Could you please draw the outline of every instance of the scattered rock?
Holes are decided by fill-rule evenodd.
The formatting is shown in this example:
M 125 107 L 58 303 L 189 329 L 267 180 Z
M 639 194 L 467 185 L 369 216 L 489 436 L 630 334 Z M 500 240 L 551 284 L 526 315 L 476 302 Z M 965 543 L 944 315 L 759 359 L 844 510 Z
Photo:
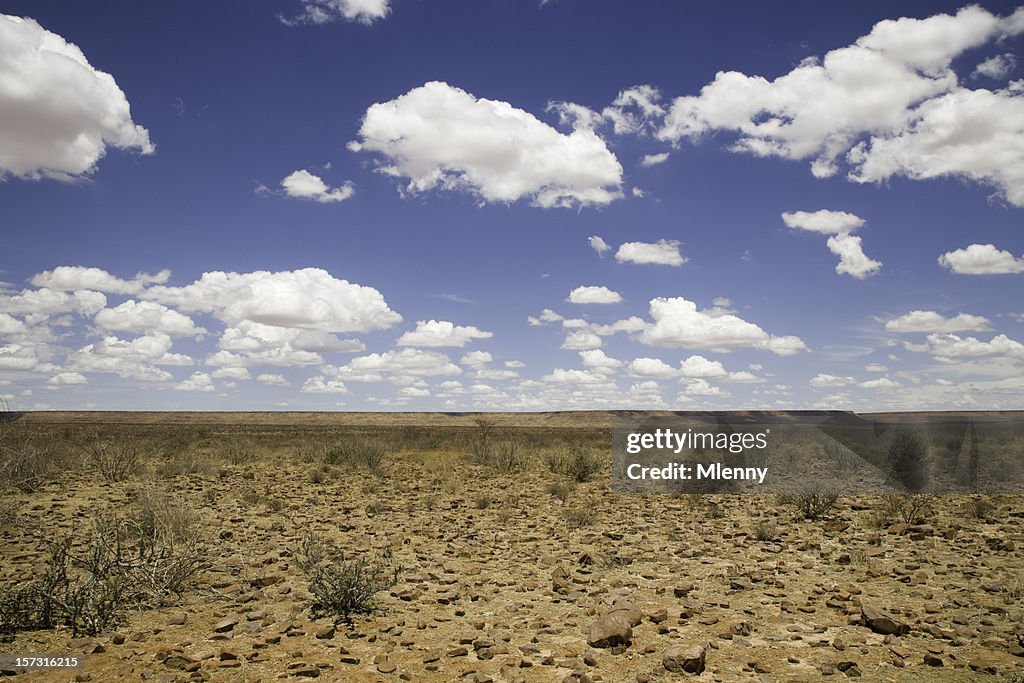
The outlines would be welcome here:
M 662 662 L 665 669 L 674 673 L 685 673 L 700 674 L 705 670 L 706 648 L 697 645 L 691 646 L 672 646 L 664 655 Z
M 887 634 L 904 635 L 910 631 L 910 627 L 889 613 L 879 608 L 874 607 L 865 603 L 861 607 L 861 615 L 863 624 L 875 632 L 882 634 Z

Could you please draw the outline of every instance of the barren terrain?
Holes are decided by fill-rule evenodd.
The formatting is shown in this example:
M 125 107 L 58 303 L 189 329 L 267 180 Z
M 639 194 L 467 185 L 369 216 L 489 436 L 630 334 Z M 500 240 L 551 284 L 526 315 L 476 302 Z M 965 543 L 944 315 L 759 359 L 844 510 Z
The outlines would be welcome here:
M 71 555 L 84 556 L 95 538 L 145 527 L 153 544 L 197 559 L 179 586 L 164 583 L 136 594 L 99 630 L 62 622 L 43 629 L 8 628 L 0 652 L 28 654 L 88 653 L 85 669 L 5 674 L 21 680 L 263 681 L 309 677 L 359 681 L 517 681 L 818 680 L 822 675 L 878 681 L 1024 680 L 1024 497 L 947 495 L 922 498 L 842 495 L 816 519 L 807 519 L 790 499 L 764 495 L 630 495 L 612 493 L 607 468 L 609 413 L 505 414 L 289 414 L 33 413 L 0 427 L 8 464 L 0 504 L 0 583 L 7 596 L 45 575 L 54 542 L 71 535 Z M 303 563 L 311 537 L 332 543 L 345 553 L 338 564 L 360 560 L 381 583 L 368 612 L 331 613 L 318 603 Z M 38 487 L 16 486 L 9 461 L 15 451 L 58 459 L 63 471 L 43 475 Z M 602 466 L 589 477 L 565 463 L 588 453 Z M 111 471 L 102 454 L 138 453 L 124 472 Z

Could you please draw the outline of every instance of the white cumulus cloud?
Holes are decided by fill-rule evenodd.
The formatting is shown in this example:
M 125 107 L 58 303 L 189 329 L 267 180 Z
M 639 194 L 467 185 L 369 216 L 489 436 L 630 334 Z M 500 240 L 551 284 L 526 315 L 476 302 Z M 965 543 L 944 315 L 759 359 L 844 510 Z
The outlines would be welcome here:
M 942 254 L 938 259 L 939 264 L 958 274 L 973 275 L 1013 274 L 1024 272 L 1024 255 L 1016 257 L 1009 251 L 1001 250 L 991 244 L 972 244 L 967 247 Z
M 588 244 L 599 256 L 604 257 L 602 256 L 612 248 L 602 237 L 595 235 L 588 236 Z
M 580 286 L 571 291 L 567 300 L 572 303 L 581 304 L 612 304 L 621 302 L 622 298 L 619 293 L 604 286 Z
M 379 153 L 385 160 L 378 170 L 388 175 L 407 179 L 406 192 L 419 193 L 434 189 L 466 191 L 486 202 L 513 202 L 528 198 L 534 205 L 546 208 L 559 206 L 606 205 L 621 196 L 622 166 L 601 138 L 591 130 L 579 129 L 565 135 L 530 114 L 503 101 L 480 98 L 448 84 L 434 80 L 390 101 L 372 105 L 366 112 L 359 133 L 359 141 L 350 143 L 351 150 Z
M 62 37 L 45 29 L 32 19 L 0 14 L 0 110 L 3 122 L 0 126 L 0 178 L 6 175 L 28 178 L 48 177 L 65 180 L 89 175 L 109 147 L 139 150 L 143 155 L 154 152 L 147 130 L 132 121 L 128 100 L 111 75 L 93 68 L 79 48 Z
M 173 336 L 194 336 L 206 333 L 204 328 L 196 326 L 193 320 L 187 316 L 155 302 L 139 302 L 129 300 L 113 308 L 105 308 L 96 314 L 94 321 L 98 326 L 106 329 L 139 333 L 158 332 Z
M 305 170 L 297 170 L 282 179 L 281 186 L 286 195 L 291 198 L 306 199 L 322 203 L 332 203 L 344 201 L 354 195 L 354 189 L 351 183 L 346 183 L 336 188 L 331 188 L 319 177 Z
M 835 269 L 838 274 L 848 274 L 858 279 L 863 279 L 877 272 L 882 266 L 881 262 L 871 259 L 864 254 L 860 237 L 850 234 L 865 224 L 864 219 L 851 213 L 840 211 L 821 210 L 813 212 L 799 211 L 782 213 L 782 218 L 787 227 L 829 235 L 827 246 L 831 252 L 839 256 L 840 260 Z
M 637 337 L 642 343 L 657 347 L 725 350 L 747 347 L 769 350 L 779 355 L 792 355 L 806 349 L 804 342 L 795 336 L 773 336 L 757 325 L 744 320 L 733 314 L 714 310 L 698 310 L 695 303 L 681 297 L 671 298 L 655 298 L 650 303 L 650 314 L 654 322 L 641 331 Z
M 415 330 L 404 333 L 396 343 L 400 346 L 431 347 L 462 347 L 471 341 L 477 339 L 487 339 L 493 337 L 493 333 L 481 330 L 473 326 L 458 326 L 451 322 L 434 320 L 424 321 L 417 321 Z
M 775 79 L 724 70 L 697 95 L 675 98 L 657 136 L 674 144 L 683 139 L 698 140 L 716 131 L 730 131 L 737 135 L 731 149 L 759 156 L 812 160 L 811 171 L 817 178 L 836 175 L 845 161 L 850 179 L 856 182 L 880 182 L 899 174 L 915 180 L 955 175 L 992 185 L 1013 204 L 1024 205 L 1024 102 L 1012 87 L 1003 91 L 969 90 L 961 87 L 950 64 L 967 50 L 1024 30 L 1024 9 L 1002 18 L 974 4 L 956 13 L 881 21 L 852 45 L 832 50 L 822 58 L 809 57 L 789 72 Z
M 913 310 L 908 313 L 886 322 L 885 329 L 892 332 L 903 333 L 946 333 L 966 331 L 990 331 L 990 321 L 984 317 L 963 313 L 947 318 L 934 311 Z
M 651 264 L 675 266 L 682 266 L 688 260 L 679 253 L 680 241 L 661 239 L 654 243 L 628 242 L 621 245 L 617 251 L 615 257 L 617 261 L 641 264 Z

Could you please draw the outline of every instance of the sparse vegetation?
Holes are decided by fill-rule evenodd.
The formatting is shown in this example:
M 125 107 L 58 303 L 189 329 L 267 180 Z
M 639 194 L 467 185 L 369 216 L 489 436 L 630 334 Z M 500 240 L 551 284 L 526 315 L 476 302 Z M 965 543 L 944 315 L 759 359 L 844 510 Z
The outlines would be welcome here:
M 973 497 L 966 502 L 964 506 L 964 511 L 968 518 L 979 520 L 987 520 L 991 518 L 996 506 L 988 497 Z
M 927 441 L 920 429 L 902 426 L 896 429 L 889 443 L 887 450 L 887 461 L 892 477 L 908 491 L 915 492 L 923 490 L 927 484 L 929 479 L 928 464 L 928 446 Z
M 34 440 L 25 439 L 18 441 L 9 440 L 0 445 L 0 488 L 9 487 L 25 493 L 35 492 L 56 479 L 63 467 L 63 459 L 60 455 L 57 445 L 50 442 L 40 443 Z
M 102 477 L 109 482 L 120 482 L 137 473 L 141 465 L 141 454 L 139 444 L 133 439 L 112 439 L 95 437 L 83 446 L 87 462 L 93 465 Z
M 361 557 L 351 560 L 346 560 L 344 553 L 332 542 L 316 534 L 307 534 L 302 540 L 295 557 L 297 566 L 301 569 L 309 582 L 309 587 L 314 599 L 313 609 L 349 621 L 352 614 L 360 614 L 372 611 L 376 594 L 392 586 L 397 580 L 400 569 L 390 569 L 382 564 L 368 561 Z
M 794 494 L 787 499 L 797 510 L 803 519 L 811 521 L 820 520 L 831 512 L 838 498 L 838 494 L 834 491 L 814 487 L 806 491 Z
M 758 541 L 767 542 L 777 540 L 779 535 L 777 522 L 771 520 L 761 520 L 754 528 L 754 536 Z
M 323 463 L 327 465 L 334 465 L 346 467 L 361 467 L 373 472 L 378 472 L 390 452 L 383 440 L 366 437 L 353 437 L 338 441 L 324 449 L 323 458 Z
M 590 448 L 585 444 L 576 442 L 562 452 L 549 452 L 545 459 L 545 464 L 551 472 L 565 476 L 578 483 L 583 483 L 588 481 L 603 468 L 602 460 L 591 454 Z

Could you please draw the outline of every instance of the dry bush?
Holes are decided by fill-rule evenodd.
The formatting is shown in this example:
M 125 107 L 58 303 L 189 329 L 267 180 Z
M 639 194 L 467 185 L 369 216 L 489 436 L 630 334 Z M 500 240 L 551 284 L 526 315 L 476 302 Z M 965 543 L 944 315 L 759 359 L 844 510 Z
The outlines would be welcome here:
M 964 506 L 964 511 L 968 518 L 980 520 L 986 520 L 990 519 L 997 506 L 988 497 L 976 497 L 968 500 Z
M 770 541 L 775 541 L 779 536 L 778 526 L 776 522 L 771 520 L 762 520 L 757 523 L 754 528 L 754 536 L 756 540 L 765 542 Z
M 20 441 L 8 440 L 0 446 L 0 488 L 13 488 L 24 493 L 34 493 L 47 484 L 56 480 L 66 464 L 66 459 L 54 443 L 50 442 L 39 443 L 25 439 Z
M 388 449 L 381 440 L 364 437 L 355 437 L 341 440 L 328 446 L 324 451 L 322 463 L 329 465 L 335 465 L 349 467 L 361 467 L 374 472 L 378 471 L 389 454 Z
M 219 448 L 219 453 L 222 458 L 232 465 L 241 465 L 251 463 L 257 459 L 257 452 L 255 446 L 251 441 L 244 439 L 233 439 Z
M 569 528 L 574 530 L 583 528 L 593 524 L 596 516 L 592 506 L 585 505 L 568 508 L 563 512 L 563 518 Z
M 551 495 L 558 499 L 565 504 L 575 489 L 575 484 L 563 482 L 553 482 L 547 485 L 547 492 Z
M 814 487 L 806 491 L 790 495 L 790 503 L 795 506 L 803 519 L 814 521 L 824 518 L 833 508 L 838 498 L 838 494 L 831 490 L 824 490 L 819 487 Z
M 367 613 L 373 610 L 375 595 L 396 583 L 400 568 L 391 569 L 382 563 L 368 561 L 360 557 L 353 560 L 346 560 L 344 553 L 332 542 L 316 534 L 307 534 L 302 540 L 295 556 L 295 562 L 309 582 L 310 592 L 314 597 L 313 611 L 328 614 L 348 621 L 353 613 Z
M 927 494 L 890 494 L 883 497 L 883 507 L 888 514 L 898 518 L 906 524 L 910 525 L 923 522 L 932 511 L 937 499 L 935 495 Z
M 139 444 L 134 439 L 109 439 L 95 438 L 83 445 L 86 461 L 94 466 L 104 480 L 111 482 L 120 482 L 137 473 L 141 466 L 142 460 Z
M 566 476 L 578 483 L 583 483 L 588 481 L 603 468 L 603 462 L 597 457 L 592 455 L 588 446 L 581 443 L 574 443 L 561 452 L 549 452 L 545 457 L 545 465 L 554 473 Z

